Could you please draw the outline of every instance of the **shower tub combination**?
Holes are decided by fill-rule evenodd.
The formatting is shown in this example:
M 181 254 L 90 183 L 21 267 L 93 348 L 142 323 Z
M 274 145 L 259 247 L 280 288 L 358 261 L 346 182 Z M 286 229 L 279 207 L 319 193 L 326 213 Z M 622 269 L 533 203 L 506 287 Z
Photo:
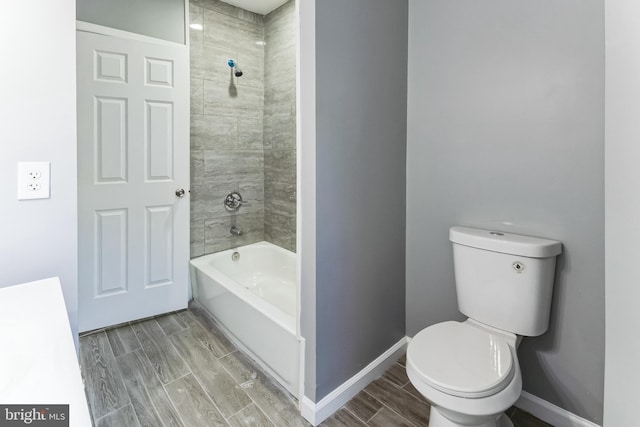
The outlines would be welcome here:
M 292 394 L 298 398 L 299 380 L 299 342 L 296 332 L 297 289 L 296 284 L 296 254 L 267 242 L 260 242 L 208 255 L 191 260 L 191 274 L 194 298 L 209 311 L 226 334 L 241 349 L 246 352 Z

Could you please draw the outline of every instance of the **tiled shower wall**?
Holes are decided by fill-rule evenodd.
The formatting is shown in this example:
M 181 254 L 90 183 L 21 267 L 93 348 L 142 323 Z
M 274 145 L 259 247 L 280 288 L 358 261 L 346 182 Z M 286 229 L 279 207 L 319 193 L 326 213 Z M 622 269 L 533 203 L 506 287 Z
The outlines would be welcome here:
M 190 24 L 200 24 L 203 30 L 190 29 L 191 85 L 191 256 L 194 257 L 264 240 L 295 250 L 295 51 L 294 4 L 293 0 L 264 17 L 217 0 L 190 0 Z M 239 191 L 248 203 L 235 212 L 227 212 L 223 205 L 224 196 L 231 191 Z M 228 59 L 235 59 L 245 74 L 236 78 L 227 64 Z M 242 231 L 242 236 L 232 236 L 229 230 L 234 225 Z M 267 40 L 266 47 L 255 42 Z
M 296 50 L 295 37 L 296 29 L 295 2 L 291 0 L 282 6 L 265 16 L 265 69 L 264 140 L 265 196 L 264 200 L 265 214 L 264 231 L 266 240 L 292 251 L 296 251 Z
M 218 1 L 190 1 L 190 23 L 203 25 L 203 30 L 190 29 L 191 88 L 191 256 L 193 257 L 264 240 L 264 153 L 263 149 L 264 61 L 264 47 L 255 43 L 264 37 L 263 17 Z M 233 213 L 226 211 L 223 202 L 225 195 L 232 191 L 239 191 L 248 203 Z M 235 77 L 226 62 L 230 59 L 236 60 L 245 74 L 239 78 Z M 238 237 L 230 234 L 231 225 L 235 225 L 244 233 Z

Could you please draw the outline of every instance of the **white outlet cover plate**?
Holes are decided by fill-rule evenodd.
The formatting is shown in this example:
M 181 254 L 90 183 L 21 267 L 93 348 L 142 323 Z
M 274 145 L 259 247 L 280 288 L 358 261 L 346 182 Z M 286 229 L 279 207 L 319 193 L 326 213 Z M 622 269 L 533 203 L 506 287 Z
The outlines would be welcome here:
M 18 162 L 17 196 L 18 200 L 46 199 L 50 197 L 50 162 Z

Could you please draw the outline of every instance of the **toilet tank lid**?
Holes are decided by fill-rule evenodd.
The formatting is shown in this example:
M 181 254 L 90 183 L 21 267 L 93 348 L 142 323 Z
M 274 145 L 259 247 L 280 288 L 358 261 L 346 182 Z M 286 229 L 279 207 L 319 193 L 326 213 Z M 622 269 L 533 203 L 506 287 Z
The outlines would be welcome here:
M 490 251 L 529 257 L 536 258 L 545 258 L 559 255 L 562 251 L 562 246 L 561 242 L 553 240 L 498 231 L 494 230 L 486 230 L 474 228 L 458 226 L 450 227 L 449 234 L 449 240 L 454 243 Z

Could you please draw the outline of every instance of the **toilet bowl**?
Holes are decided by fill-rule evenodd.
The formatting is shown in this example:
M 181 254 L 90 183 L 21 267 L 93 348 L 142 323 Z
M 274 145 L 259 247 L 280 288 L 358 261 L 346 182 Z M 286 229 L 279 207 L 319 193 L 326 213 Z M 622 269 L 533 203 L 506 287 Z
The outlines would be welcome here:
M 478 427 L 513 427 L 511 421 L 504 415 L 504 411 L 513 405 L 521 394 L 522 380 L 516 350 L 518 340 L 515 335 L 492 329 L 470 319 L 462 323 L 450 321 L 434 325 L 421 331 L 412 339 L 407 350 L 406 370 L 412 384 L 431 404 L 429 427 L 473 426 Z
M 561 253 L 562 245 L 557 241 L 508 233 L 456 226 L 450 229 L 449 238 L 453 245 L 454 272 L 459 311 L 469 318 L 464 322 L 448 321 L 430 326 L 416 334 L 408 345 L 406 367 L 408 377 L 413 385 L 431 404 L 429 427 L 514 427 L 503 412 L 518 400 L 522 390 L 522 380 L 517 354 L 517 348 L 523 336 L 539 336 L 547 331 L 555 271 L 556 257 Z

